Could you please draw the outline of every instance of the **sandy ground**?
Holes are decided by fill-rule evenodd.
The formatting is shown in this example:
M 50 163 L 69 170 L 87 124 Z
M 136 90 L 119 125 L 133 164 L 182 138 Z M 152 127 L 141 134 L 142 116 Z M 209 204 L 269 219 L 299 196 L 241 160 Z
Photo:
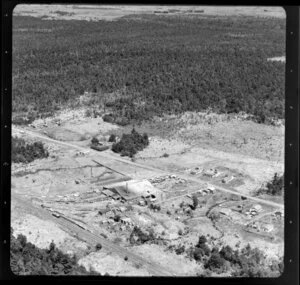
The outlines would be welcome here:
M 173 6 L 175 5 L 166 6 L 150 5 L 152 6 L 142 5 L 137 6 L 133 5 L 122 6 L 118 5 L 41 5 L 27 5 L 23 4 L 17 6 L 14 10 L 14 15 L 24 15 L 38 17 L 48 17 L 45 19 L 84 20 L 92 21 L 107 20 L 114 20 L 127 15 L 146 13 L 154 14 L 154 11 L 158 12 L 167 11 L 170 13 L 164 15 L 186 13 L 197 15 L 228 16 L 247 16 L 268 17 L 285 18 L 286 16 L 284 9 L 280 7 L 260 7 L 251 6 L 247 7 L 237 6 Z M 172 9 L 178 10 L 172 13 Z
M 282 173 L 284 169 L 283 158 L 284 128 L 282 123 L 276 126 L 262 125 L 238 118 L 223 115 L 190 112 L 179 116 L 173 116 L 154 120 L 137 127 L 137 131 L 148 132 L 150 140 L 150 145 L 136 156 L 136 161 L 171 172 L 182 172 L 186 174 L 188 170 L 197 167 L 201 169 L 216 168 L 240 177 L 244 183 L 229 187 L 240 192 L 248 194 L 270 179 L 277 172 Z M 99 209 L 106 206 L 107 202 L 99 201 L 99 191 L 101 183 L 96 181 L 106 170 L 91 160 L 95 158 L 94 153 L 78 154 L 77 150 L 52 143 L 44 143 L 51 156 L 46 159 L 36 160 L 26 165 L 20 164 L 12 164 L 12 191 L 28 198 L 39 198 L 41 203 L 49 205 L 68 217 L 78 219 L 92 229 L 105 234 L 112 240 L 117 240 L 123 246 L 129 246 L 128 238 L 131 231 L 117 224 L 111 226 L 100 224 L 101 220 L 107 220 L 98 214 Z M 204 234 L 219 239 L 219 245 L 228 244 L 234 247 L 240 242 L 241 246 L 249 243 L 260 248 L 270 257 L 283 256 L 283 243 L 270 242 L 261 238 L 254 238 L 238 229 L 230 230 L 223 236 L 207 217 L 202 217 L 197 220 L 192 220 L 185 224 L 182 219 L 176 220 L 175 210 L 182 199 L 177 202 L 167 202 L 160 212 L 154 212 L 138 206 L 124 214 L 144 228 L 152 227 L 159 236 L 164 231 L 169 243 L 188 246 L 195 244 L 200 235 Z M 65 252 L 79 254 L 81 264 L 88 269 L 92 267 L 102 274 L 107 273 L 118 276 L 149 276 L 148 272 L 138 268 L 111 253 L 103 251 L 90 253 L 87 245 L 64 232 L 54 224 L 22 212 L 20 208 L 12 206 L 12 226 L 16 235 L 21 232 L 26 235 L 29 241 L 40 247 L 48 247 L 52 240 Z M 132 130 L 130 126 L 124 128 L 104 122 L 101 118 L 86 118 L 84 108 L 75 110 L 66 110 L 58 113 L 55 117 L 36 121 L 27 129 L 61 140 L 89 148 L 90 141 L 87 137 L 96 136 L 105 142 L 109 134 L 115 132 L 119 135 Z M 165 251 L 162 245 L 145 245 L 132 247 L 133 251 L 176 270 L 182 275 L 195 275 L 203 270 L 200 265 L 173 252 Z M 159 176 L 157 172 L 146 171 L 106 158 L 97 158 L 100 162 L 132 177 L 142 179 Z M 164 186 L 169 192 L 177 192 L 193 186 L 173 183 Z M 190 232 L 179 237 L 178 230 L 185 230 L 186 225 Z M 20 134 L 27 141 L 36 141 L 31 136 Z M 118 158 L 120 155 L 106 149 L 106 152 Z M 166 216 L 166 210 L 172 211 L 172 217 Z M 118 202 L 110 200 L 111 207 Z
M 43 119 L 37 119 L 30 125 L 37 129 L 43 129 L 43 133 L 52 138 L 63 141 L 83 141 L 91 139 L 93 136 L 97 136 L 99 132 L 104 133 L 115 130 L 119 129 L 119 127 L 103 121 L 102 118 L 86 118 L 85 112 L 85 108 L 79 108 L 75 109 L 67 109 L 57 112 L 54 117 L 50 117 Z
M 32 243 L 41 248 L 49 248 L 50 243 L 53 241 L 59 249 L 66 253 L 71 254 L 81 254 L 88 249 L 88 245 L 86 243 L 79 241 L 68 234 L 62 230 L 54 223 L 50 221 L 41 220 L 35 216 L 28 214 L 24 214 L 18 217 L 13 217 L 11 224 L 14 230 L 13 234 L 16 238 L 19 234 L 23 234 L 27 237 L 27 241 Z
M 274 57 L 266 59 L 269 61 L 281 62 L 285 63 L 286 61 L 286 57 L 284 56 L 277 56 L 279 57 Z
M 178 276 L 188 276 L 186 275 L 194 276 L 201 271 L 201 267 L 195 261 L 191 261 L 182 255 L 178 255 L 174 252 L 164 251 L 164 249 L 158 245 L 152 244 L 146 244 L 138 246 L 132 247 L 132 251 L 136 253 L 141 254 L 145 257 L 154 260 L 159 264 L 163 265 L 171 270 L 176 269 Z
M 100 251 L 92 253 L 80 259 L 78 263 L 83 266 L 88 270 L 93 269 L 103 275 L 106 273 L 113 276 L 151 276 L 145 269 L 141 268 L 137 268 L 128 261 L 126 261 L 120 257 L 110 252 L 105 251 L 101 249 Z

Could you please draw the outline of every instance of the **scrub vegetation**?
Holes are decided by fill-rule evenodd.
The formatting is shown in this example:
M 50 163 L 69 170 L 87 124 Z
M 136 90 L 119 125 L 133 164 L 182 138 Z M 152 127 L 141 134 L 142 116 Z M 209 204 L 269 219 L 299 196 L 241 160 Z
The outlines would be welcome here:
M 116 152 L 121 154 L 121 156 L 128 156 L 132 158 L 137 152 L 142 150 L 147 146 L 149 145 L 149 139 L 147 134 L 145 133 L 142 135 L 140 134 L 133 128 L 130 134 L 123 134 L 119 142 L 114 143 L 112 147 L 112 151 Z
M 45 149 L 43 143 L 39 142 L 30 143 L 26 143 L 24 139 L 16 137 L 12 137 L 12 154 L 11 158 L 13 163 L 29 163 L 35 160 L 36 159 L 46 158 L 49 156 L 49 152 Z
M 55 243 L 51 242 L 48 249 L 42 249 L 37 247 L 33 244 L 27 241 L 27 237 L 21 234 L 16 238 L 12 235 L 12 229 L 11 232 L 11 239 L 10 262 L 12 272 L 17 275 L 94 275 L 98 274 L 94 271 L 88 271 L 82 266 L 78 266 L 76 256 L 70 256 L 64 253 L 56 247 Z

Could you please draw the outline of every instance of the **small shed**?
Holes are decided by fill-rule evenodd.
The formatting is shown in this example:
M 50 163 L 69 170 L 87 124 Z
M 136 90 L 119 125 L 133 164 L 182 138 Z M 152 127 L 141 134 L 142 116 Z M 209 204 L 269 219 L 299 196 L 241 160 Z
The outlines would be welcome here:
M 231 214 L 231 209 L 227 208 L 223 208 L 219 210 L 220 214 L 226 215 L 227 216 Z
M 234 179 L 234 177 L 232 176 L 228 177 L 224 177 L 222 180 L 223 183 L 228 183 Z
M 105 196 L 112 197 L 114 194 L 115 196 L 115 193 L 108 189 L 106 189 L 102 191 L 102 194 L 107 195 Z
M 270 232 L 274 230 L 274 226 L 271 224 L 266 224 L 262 226 L 262 230 L 265 232 Z
M 262 210 L 262 206 L 258 204 L 257 204 L 253 206 L 253 209 L 257 211 L 257 212 L 261 212 Z
M 121 223 L 128 225 L 132 225 L 132 220 L 130 218 L 126 217 L 125 218 L 121 218 L 120 222 L 121 220 Z

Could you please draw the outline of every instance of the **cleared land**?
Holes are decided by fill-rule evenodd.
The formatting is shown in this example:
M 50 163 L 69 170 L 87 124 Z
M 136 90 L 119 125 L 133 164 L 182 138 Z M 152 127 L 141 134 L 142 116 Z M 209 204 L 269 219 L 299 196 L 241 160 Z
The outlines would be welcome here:
M 121 157 L 110 150 L 99 152 L 89 148 L 90 140 L 70 141 L 64 138 L 57 140 L 47 136 L 51 121 L 49 117 L 47 125 L 23 128 L 13 127 L 13 134 L 22 137 L 27 141 L 42 141 L 50 151 L 50 158 L 38 160 L 26 165 L 16 164 L 13 169 L 13 192 L 24 197 L 33 198 L 34 203 L 49 211 L 55 211 L 86 229 L 102 234 L 112 241 L 126 248 L 131 246 L 128 239 L 134 225 L 147 229 L 153 228 L 156 235 L 166 243 L 158 245 L 157 250 L 165 248 L 167 244 L 176 246 L 183 243 L 187 245 L 195 243 L 199 235 L 205 234 L 217 239 L 217 245 L 229 244 L 234 247 L 245 246 L 249 243 L 263 250 L 272 258 L 277 258 L 283 254 L 282 238 L 284 229 L 279 227 L 283 221 L 276 219 L 275 212 L 283 212 L 283 200 L 272 201 L 269 196 L 253 197 L 253 190 L 259 187 L 263 181 L 268 181 L 275 172 L 283 170 L 283 164 L 276 161 L 258 159 L 248 156 L 196 147 L 187 148 L 184 153 L 170 153 L 169 157 L 162 157 L 160 153 L 153 152 L 150 159 L 142 156 L 150 149 L 146 149 L 136 157 L 136 161 Z M 156 189 L 163 192 L 163 200 L 156 201 L 154 205 L 161 205 L 161 210 L 155 213 L 147 207 L 138 205 L 142 194 L 133 196 L 137 198 L 124 201 L 104 195 L 104 186 L 112 189 L 114 184 L 122 182 L 124 175 L 138 180 L 148 179 Z M 126 265 L 117 275 L 127 275 L 161 274 L 141 266 L 140 270 Z M 197 195 L 200 204 L 199 208 L 191 214 L 187 210 L 192 203 L 192 194 Z M 190 270 L 177 268 L 176 272 L 180 275 L 194 275 L 196 267 L 191 260 Z M 246 213 L 255 205 L 260 205 L 263 210 L 261 215 L 251 217 Z M 168 140 L 160 139 L 161 147 L 171 150 L 176 138 Z M 103 128 L 104 132 L 100 131 L 97 136 L 104 144 L 107 140 L 109 128 Z M 113 221 L 116 214 L 130 221 L 129 225 Z M 215 178 L 202 174 L 212 168 L 220 172 Z M 175 255 L 174 262 L 170 264 L 170 269 L 181 262 L 182 256 Z M 269 233 L 263 230 L 265 224 L 278 225 Z M 83 258 L 84 264 L 92 264 L 95 257 Z M 215 189 L 214 194 L 205 192 L 209 185 L 214 185 Z M 60 133 L 65 133 L 63 119 L 60 126 L 56 126 Z M 224 185 L 222 178 L 234 176 L 233 180 Z M 81 118 L 82 126 L 95 119 Z M 213 211 L 218 218 L 216 223 L 210 218 Z M 85 129 L 77 128 L 77 133 L 80 137 Z M 263 221 L 263 217 L 275 217 L 268 221 Z M 155 265 L 158 261 L 153 255 L 151 260 Z M 151 136 L 149 148 L 158 146 L 152 143 Z M 181 236 L 177 235 L 179 231 L 187 232 Z M 106 271 L 98 266 L 100 273 Z M 100 130 L 102 119 L 98 119 Z M 181 203 L 185 204 L 184 208 L 179 207 Z M 115 272 L 111 266 L 110 273 Z M 256 222 L 255 228 L 250 226 Z M 111 248 L 112 254 L 117 253 Z M 103 121 L 104 126 L 109 125 Z M 98 214 L 102 211 L 106 214 Z
M 14 235 L 25 234 L 29 241 L 42 248 L 47 248 L 52 240 L 65 253 L 77 256 L 78 264 L 102 274 L 122 276 L 187 276 L 206 275 L 219 276 L 248 275 L 247 268 L 256 276 L 279 276 L 284 253 L 284 195 L 258 195 L 256 191 L 267 186 L 276 173 L 281 177 L 284 173 L 284 65 L 281 61 L 268 61 L 284 54 L 284 19 L 271 8 L 242 11 L 238 8 L 218 10 L 204 6 L 201 11 L 196 7 L 150 7 L 134 8 L 103 6 L 96 10 L 89 7 L 52 7 L 50 12 L 47 6 L 39 8 L 21 6 L 16 8 L 14 25 L 13 112 L 12 135 L 24 139 L 26 143 L 42 142 L 37 145 L 41 150 L 29 163 L 12 163 L 12 224 Z M 129 134 L 133 127 L 140 134 L 147 134 L 149 144 L 131 158 L 112 151 L 111 134 L 118 143 L 123 134 Z M 260 17 L 226 17 L 232 13 L 254 13 Z M 31 155 L 20 147 L 18 151 L 25 157 Z M 100 151 L 91 148 L 93 139 Z M 42 159 L 37 159 L 39 153 L 46 154 Z

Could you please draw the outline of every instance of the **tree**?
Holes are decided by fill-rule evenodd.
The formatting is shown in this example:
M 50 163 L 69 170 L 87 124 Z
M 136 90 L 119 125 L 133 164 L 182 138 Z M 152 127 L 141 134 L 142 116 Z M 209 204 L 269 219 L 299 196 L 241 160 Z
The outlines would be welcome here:
M 184 245 L 180 245 L 179 247 L 175 249 L 176 254 L 179 255 L 185 252 L 185 246 Z
M 199 247 L 200 247 L 207 242 L 207 238 L 203 235 L 202 234 L 199 238 L 198 242 L 196 246 Z
M 121 218 L 122 217 L 118 214 L 117 213 L 114 217 L 114 221 L 117 222 L 119 222 Z
M 77 265 L 77 260 L 75 256 L 70 257 L 69 255 L 65 254 L 60 250 L 58 249 L 53 241 L 49 245 L 49 249 L 41 249 L 27 241 L 26 237 L 23 235 L 18 235 L 17 239 L 13 235 L 13 230 L 11 230 L 11 243 L 10 254 L 11 268 L 13 273 L 19 275 L 74 275 L 78 274 L 85 275 L 93 275 L 98 274 L 93 270 L 89 272 L 84 267 Z
M 99 144 L 99 140 L 95 137 L 93 137 L 91 141 L 91 143 L 95 145 Z
M 141 135 L 133 128 L 130 134 L 123 134 L 119 142 L 113 144 L 112 147 L 112 151 L 116 152 L 117 153 L 121 153 L 121 156 L 128 156 L 132 158 L 137 152 L 143 150 L 147 145 L 148 147 L 149 141 L 148 136 L 142 135 L 144 136 Z
M 196 247 L 193 252 L 193 256 L 196 261 L 201 261 L 201 260 L 205 253 L 204 253 L 203 249 Z
M 111 134 L 109 138 L 108 142 L 116 142 L 116 135 L 115 134 Z
M 213 253 L 207 262 L 204 267 L 212 270 L 216 269 L 220 269 L 224 268 L 225 264 L 225 259 L 220 256 L 221 255 L 217 253 Z
M 194 194 L 192 195 L 193 205 L 193 210 L 195 210 L 198 205 L 199 201 L 198 203 L 198 199 L 196 195 Z

